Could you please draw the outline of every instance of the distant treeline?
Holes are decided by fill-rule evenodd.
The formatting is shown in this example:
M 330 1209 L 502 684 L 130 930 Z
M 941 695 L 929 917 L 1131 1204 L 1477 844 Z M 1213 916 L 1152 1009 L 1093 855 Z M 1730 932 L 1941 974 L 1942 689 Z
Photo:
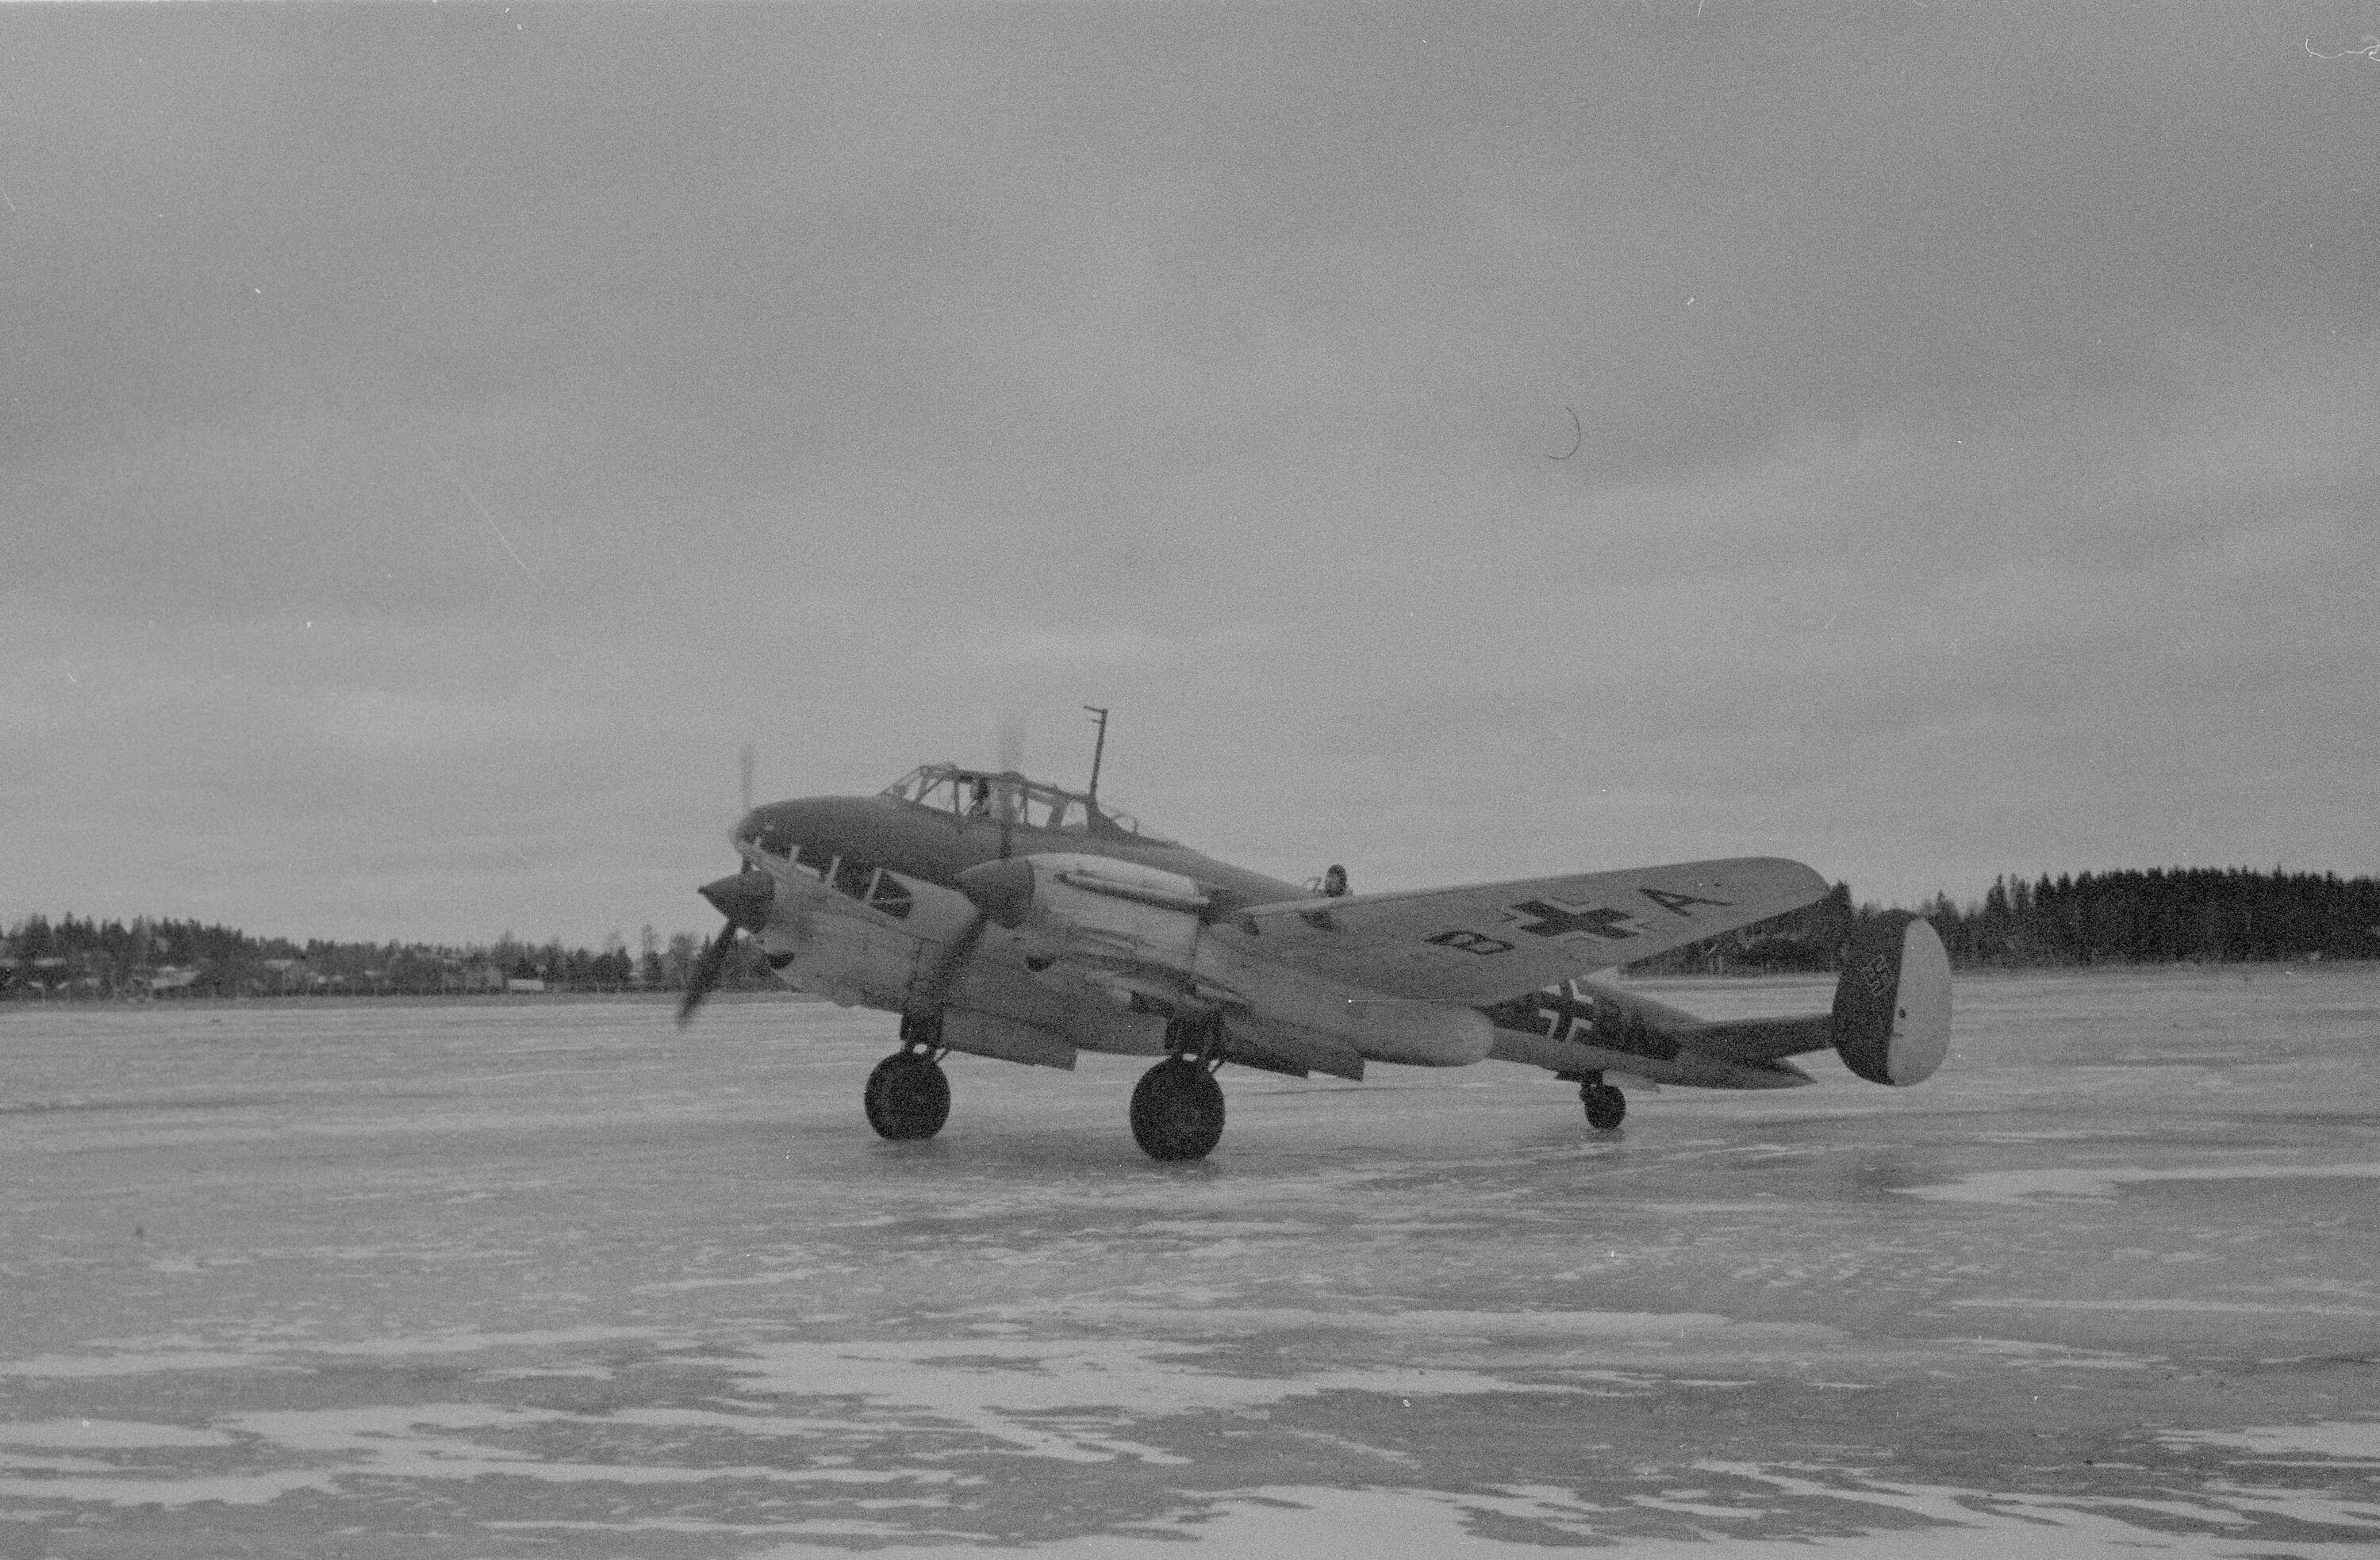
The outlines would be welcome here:
M 2109 962 L 2238 961 L 2380 957 L 2380 879 L 2238 869 L 2168 868 L 1997 879 L 1981 901 L 1960 906 L 1944 895 L 1917 909 L 1941 936 L 1955 968 L 2026 967 Z M 1680 949 L 1634 967 L 1642 973 L 1831 970 L 1856 925 L 1888 913 L 1877 904 L 1853 905 L 1848 887 L 1840 883 L 1818 903 L 1775 920 Z
M 640 953 L 632 954 L 616 935 L 601 950 L 528 944 L 507 935 L 492 943 L 459 946 L 257 938 L 229 927 L 176 920 L 94 921 L 67 914 L 54 922 L 36 914 L 10 927 L 0 946 L 0 999 L 336 995 L 341 994 L 437 995 L 536 991 L 613 992 L 681 989 L 701 943 L 691 932 L 662 938 L 645 927 Z M 774 985 L 754 942 L 743 938 L 722 978 L 725 989 L 754 989 Z
M 662 938 L 648 926 L 634 955 L 616 935 L 601 951 L 526 944 L 507 936 L 489 945 L 371 944 L 251 937 L 236 929 L 176 920 L 96 921 L 67 915 L 54 923 L 36 914 L 10 927 L 0 948 L 0 999 L 490 993 L 526 990 L 603 992 L 682 990 L 701 940 L 689 932 Z M 2380 958 L 2380 879 L 2237 869 L 2172 868 L 1996 880 L 1981 901 L 1961 906 L 1943 895 L 1921 908 L 1961 968 L 2110 963 Z M 1632 967 L 1644 973 L 1830 971 L 1856 926 L 1888 913 L 1876 903 L 1857 905 L 1840 883 L 1817 903 L 1759 925 L 1698 943 Z M 775 986 L 752 938 L 740 939 L 721 981 L 724 989 L 764 989 Z

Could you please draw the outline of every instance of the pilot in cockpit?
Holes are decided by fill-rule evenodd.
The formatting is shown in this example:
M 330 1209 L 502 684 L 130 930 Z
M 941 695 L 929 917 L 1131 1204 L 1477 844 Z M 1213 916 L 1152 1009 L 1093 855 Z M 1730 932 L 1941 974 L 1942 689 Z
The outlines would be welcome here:
M 988 779 L 977 776 L 973 780 L 972 799 L 968 808 L 968 816 L 978 817 L 987 816 L 990 814 L 991 786 Z
M 1324 897 L 1345 897 L 1349 892 L 1348 877 L 1344 865 L 1334 864 L 1326 869 L 1321 885 L 1321 892 Z

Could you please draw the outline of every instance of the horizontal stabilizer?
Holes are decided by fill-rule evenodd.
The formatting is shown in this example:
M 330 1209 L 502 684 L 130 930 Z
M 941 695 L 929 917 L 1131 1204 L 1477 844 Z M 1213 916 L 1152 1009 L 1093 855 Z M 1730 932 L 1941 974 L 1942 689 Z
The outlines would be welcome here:
M 1922 1082 L 1937 1069 L 1947 1054 L 1950 1009 L 1950 976 L 1947 955 L 1929 923 L 1905 913 L 1893 913 L 1858 932 L 1845 953 L 1832 1010 L 1828 1014 L 1708 1022 L 1679 1033 L 1682 1045 L 1697 1053 L 1745 1065 L 1775 1064 L 1784 1058 L 1833 1047 L 1852 1072 L 1873 1082 L 1903 1086 Z
M 1806 1016 L 1712 1021 L 1695 1029 L 1683 1041 L 1697 1052 L 1748 1065 L 1770 1064 L 1787 1058 L 1827 1049 L 1834 1043 L 1835 1024 L 1830 1013 Z
M 1617 1073 L 1661 1083 L 1725 1090 L 1768 1089 L 1801 1086 L 1814 1080 L 1785 1060 L 1743 1062 L 1682 1046 L 1658 1054 L 1540 1034 L 1498 1029 L 1491 1055 L 1499 1059 L 1540 1067 L 1568 1080 Z
M 1568 1077 L 1621 1070 L 1669 1082 L 1719 1088 L 1779 1087 L 1811 1081 L 1785 1058 L 1834 1047 L 1851 1071 L 1875 1082 L 1903 1086 L 1922 1082 L 1937 1069 L 1947 1053 L 1950 1009 L 1949 966 L 1939 938 L 1924 919 L 1896 912 L 1861 928 L 1847 948 L 1832 1009 L 1828 1013 L 1707 1021 L 1627 986 L 1583 977 L 1485 1010 L 1496 1025 L 1494 1056 L 1548 1068 Z

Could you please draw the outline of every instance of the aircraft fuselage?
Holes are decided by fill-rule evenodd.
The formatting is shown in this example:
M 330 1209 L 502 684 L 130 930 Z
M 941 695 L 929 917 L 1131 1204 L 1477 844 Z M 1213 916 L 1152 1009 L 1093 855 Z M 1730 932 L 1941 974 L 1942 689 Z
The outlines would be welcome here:
M 1101 856 L 1197 879 L 1253 904 L 1304 898 L 1308 891 L 1301 886 L 1216 860 L 1175 842 L 1114 831 L 1048 829 L 1024 820 L 934 809 L 892 796 L 818 796 L 756 807 L 736 828 L 734 838 L 774 854 L 806 851 L 816 857 L 864 861 L 955 892 L 962 872 L 1004 857 L 1059 853 Z
M 946 765 L 925 766 L 878 795 L 803 797 L 750 809 L 731 836 L 746 869 L 700 890 L 729 920 L 690 980 L 684 1018 L 716 979 L 736 930 L 751 931 L 777 975 L 795 987 L 901 1014 L 903 1047 L 869 1083 L 869 1119 L 886 1137 L 932 1135 L 948 1103 L 936 1058 L 952 1050 L 1070 1069 L 1078 1049 L 1166 1058 L 1135 1094 L 1135 1135 L 1159 1158 L 1198 1157 L 1220 1131 L 1222 1101 L 1210 1074 L 1224 1061 L 1302 1076 L 1312 1070 L 1360 1079 L 1366 1060 L 1447 1068 L 1498 1056 L 1579 1082 L 1591 1125 L 1616 1126 L 1625 1103 L 1604 1073 L 1706 1088 L 1781 1088 L 1811 1082 L 1787 1057 L 1834 1045 L 1864 1078 L 1914 1082 L 1938 1064 L 1948 1023 L 1948 965 L 1922 921 L 1861 957 L 1866 973 L 1830 1016 L 1714 1023 L 1580 973 L 1532 990 L 1553 974 L 1602 968 L 1810 902 L 1825 881 L 1798 862 L 1753 857 L 1366 896 L 1350 895 L 1338 871 L 1306 886 L 1238 867 L 1152 834 L 1091 798 L 1025 778 Z M 1903 968 L 1916 971 L 1917 1010 L 1901 998 Z

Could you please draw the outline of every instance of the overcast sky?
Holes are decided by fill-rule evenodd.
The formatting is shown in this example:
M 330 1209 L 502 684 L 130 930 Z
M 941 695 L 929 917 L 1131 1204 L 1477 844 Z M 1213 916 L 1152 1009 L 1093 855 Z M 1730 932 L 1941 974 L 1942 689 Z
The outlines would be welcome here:
M 1020 718 L 1029 771 L 1079 785 L 1090 759 L 1085 703 L 1114 707 L 1103 792 L 1208 853 L 1294 879 L 1342 860 L 1360 891 L 1736 853 L 1791 854 L 1878 901 L 1978 898 L 1995 875 L 2174 864 L 2380 871 L 2380 5 L 1791 5 L 1647 0 L 1615 5 L 6 7 L 0 35 L 0 925 L 31 913 L 195 916 L 265 934 L 455 941 L 710 928 L 694 885 L 729 870 L 740 744 L 756 744 L 762 797 L 876 790 L 921 760 L 988 761 Z

